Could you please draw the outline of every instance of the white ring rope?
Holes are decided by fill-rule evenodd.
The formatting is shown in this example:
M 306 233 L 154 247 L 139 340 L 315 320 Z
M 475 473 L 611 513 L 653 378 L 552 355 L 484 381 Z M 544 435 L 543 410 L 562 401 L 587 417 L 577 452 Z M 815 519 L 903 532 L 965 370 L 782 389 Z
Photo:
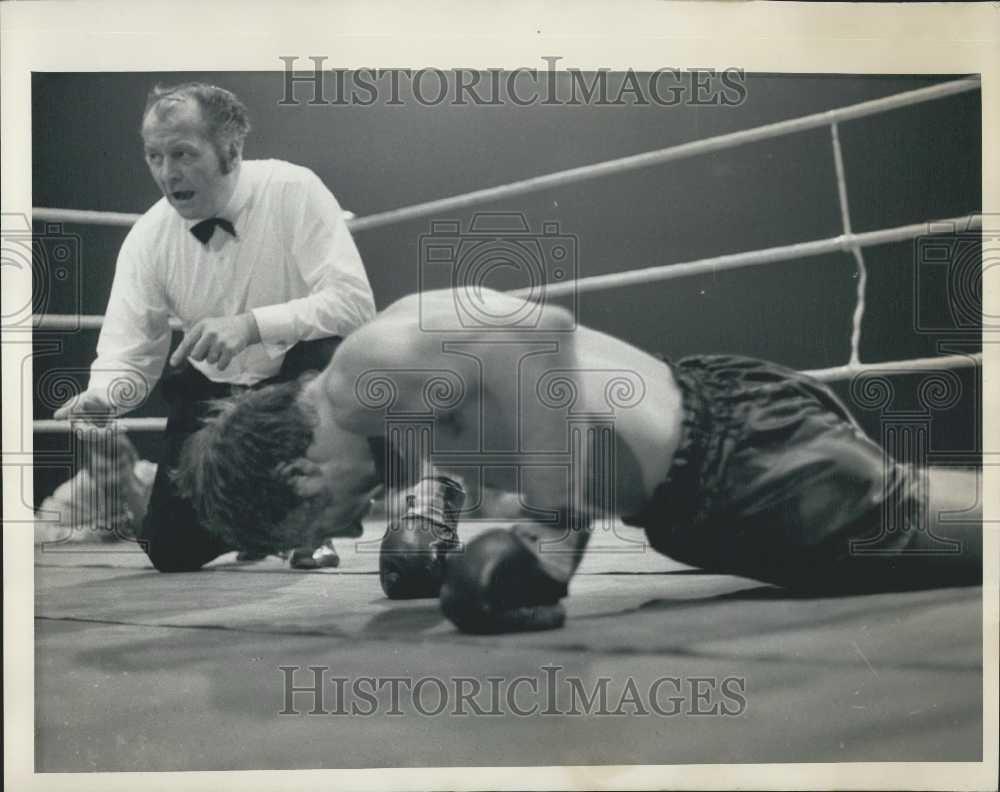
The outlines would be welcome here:
M 118 429 L 141 432 L 146 431 L 164 431 L 167 419 L 163 417 L 129 418 L 114 418 L 108 423 Z M 87 423 L 84 419 L 71 420 L 37 419 L 33 423 L 33 430 L 37 433 L 62 433 L 72 431 L 73 426 Z
M 102 226 L 131 226 L 142 216 L 141 214 L 69 209 L 36 207 L 32 211 L 33 220 L 48 222 L 62 222 L 80 224 L 90 224 Z
M 867 275 L 861 248 L 912 239 L 928 232 L 930 222 L 856 234 L 851 229 L 843 160 L 837 123 L 978 89 L 981 83 L 975 76 L 839 108 L 675 146 L 601 162 L 362 217 L 347 217 L 349 230 L 360 231 L 492 201 L 651 166 L 827 125 L 831 128 L 843 233 L 838 237 L 616 273 L 587 277 L 570 282 L 545 285 L 545 298 L 630 285 L 648 283 L 847 250 L 852 252 L 858 267 L 857 304 L 853 313 L 850 362 L 843 366 L 804 372 L 827 382 L 873 371 L 892 372 L 980 365 L 982 354 L 945 356 L 872 364 L 860 364 L 859 351 Z M 32 214 L 35 221 L 82 223 L 130 227 L 141 215 L 135 214 L 35 207 Z M 45 330 L 99 329 L 103 323 L 103 315 L 35 315 L 35 328 Z M 165 418 L 116 418 L 116 426 L 137 431 L 160 431 L 165 425 Z M 73 425 L 71 421 L 34 420 L 34 430 L 40 432 L 63 432 Z M 981 217 L 973 215 L 936 222 L 941 225 L 965 226 L 968 231 L 981 227 Z M 525 298 L 535 291 L 531 287 L 511 292 Z M 171 319 L 171 328 L 182 329 L 179 321 Z
M 696 155 L 870 115 L 978 89 L 980 82 L 978 78 L 966 78 L 836 109 L 627 157 L 601 162 L 473 192 L 358 218 L 351 218 L 346 222 L 353 232 L 423 216 L 447 209 L 464 208 L 490 200 L 516 195 Z M 129 225 L 141 215 L 46 208 L 34 208 L 33 219 L 48 221 L 85 222 L 109 225 Z M 103 318 L 98 315 L 81 316 L 52 314 L 35 318 L 39 329 L 54 329 L 99 328 Z M 850 243 L 846 234 L 835 245 L 843 248 Z M 592 284 L 612 283 L 593 279 Z M 769 263 L 765 258 L 758 263 Z
M 910 240 L 928 233 L 930 226 L 951 227 L 965 231 L 981 230 L 981 215 L 968 215 L 962 217 L 945 219 L 855 234 L 846 234 L 825 239 L 723 255 L 690 261 L 648 267 L 622 272 L 591 276 L 559 284 L 545 284 L 544 297 L 549 298 L 591 291 L 670 280 L 751 266 L 757 266 L 852 249 Z M 36 328 L 43 330 L 75 330 L 79 328 L 100 329 L 104 318 L 100 315 L 35 315 Z M 537 285 L 511 291 L 515 296 L 528 297 L 538 291 Z M 173 319 L 170 326 L 177 330 L 182 326 Z
M 98 330 L 103 326 L 104 316 L 100 315 L 52 314 L 48 315 L 37 315 L 33 317 L 35 323 L 34 328 L 39 330 L 66 331 L 74 331 L 80 329 L 94 329 Z M 168 321 L 171 329 L 175 331 L 183 330 L 179 320 L 172 318 Z
M 350 231 L 360 231 L 426 216 L 439 212 L 465 208 L 482 203 L 664 163 L 779 136 L 808 130 L 847 120 L 856 119 L 977 89 L 981 86 L 978 76 L 940 84 L 822 112 L 665 148 L 591 164 L 497 186 L 348 220 Z M 140 215 L 43 208 L 35 208 L 32 213 L 35 219 L 53 221 L 86 222 L 110 225 L 129 225 Z
M 622 173 L 780 136 L 825 126 L 835 122 L 859 118 L 895 109 L 978 89 L 980 85 L 979 78 L 967 78 L 857 104 L 678 145 L 570 169 L 456 196 L 358 218 L 351 225 L 352 232 L 409 220 L 444 211 L 456 210 L 485 202 L 552 188 L 570 183 Z
M 826 239 L 705 258 L 692 261 L 653 266 L 624 272 L 591 276 L 560 284 L 547 284 L 544 288 L 544 297 L 549 298 L 591 291 L 670 280 L 751 266 L 757 266 L 852 249 L 909 240 L 928 233 L 930 226 L 952 227 L 966 231 L 980 230 L 981 226 L 981 215 L 969 215 L 961 217 L 939 220 L 856 234 L 846 234 Z M 52 314 L 34 316 L 36 330 L 53 330 L 100 329 L 105 318 L 99 315 Z M 510 291 L 517 296 L 528 297 L 539 291 L 537 286 Z M 180 322 L 171 319 L 171 328 L 181 330 Z
M 856 305 L 852 318 L 852 329 L 850 341 L 850 364 L 860 363 L 860 344 L 865 306 L 867 271 L 861 247 L 856 243 L 849 246 L 855 261 L 857 269 Z M 846 176 L 837 123 L 831 126 L 832 143 L 844 238 L 852 237 L 852 231 L 847 193 Z
M 724 255 L 687 262 L 653 266 L 630 271 L 585 277 L 575 281 L 546 285 L 543 292 L 547 298 L 632 285 L 639 285 L 751 266 L 756 266 L 840 251 L 854 246 L 865 247 L 909 240 L 927 234 L 931 225 L 941 224 L 970 231 L 980 229 L 982 217 L 977 214 L 960 217 L 903 226 L 875 231 L 839 236 L 826 239 Z M 528 297 L 538 287 L 527 287 L 510 292 L 518 296 Z
M 915 373 L 921 371 L 974 367 L 982 364 L 982 353 L 964 355 L 953 355 L 861 364 L 852 364 L 822 369 L 808 370 L 801 372 L 821 381 L 828 382 L 846 379 L 856 376 L 866 375 Z M 126 418 L 113 419 L 113 424 L 116 428 L 132 431 L 162 431 L 166 425 L 166 418 Z M 36 419 L 33 426 L 34 431 L 38 433 L 61 433 L 71 431 L 75 421 L 47 419 Z
M 972 353 L 971 354 L 949 355 L 872 363 L 851 363 L 841 366 L 822 369 L 805 370 L 801 372 L 821 381 L 828 382 L 851 378 L 860 375 L 897 374 L 905 374 L 923 371 L 974 367 L 982 364 L 982 353 Z

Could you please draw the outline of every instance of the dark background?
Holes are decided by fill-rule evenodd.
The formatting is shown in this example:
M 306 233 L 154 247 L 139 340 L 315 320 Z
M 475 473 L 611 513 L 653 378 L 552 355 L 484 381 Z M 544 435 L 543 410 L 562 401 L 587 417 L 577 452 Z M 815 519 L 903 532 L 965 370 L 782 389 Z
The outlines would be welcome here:
M 359 216 L 572 167 L 705 138 L 956 79 L 950 76 L 746 76 L 746 100 L 739 106 L 708 105 L 544 106 L 424 106 L 412 100 L 404 80 L 399 104 L 308 106 L 309 86 L 297 88 L 302 104 L 281 107 L 284 75 L 274 73 L 166 73 L 34 74 L 32 87 L 33 205 L 141 213 L 160 197 L 143 164 L 138 128 L 145 95 L 153 83 L 200 79 L 227 87 L 245 100 L 254 126 L 244 157 L 285 159 L 313 168 L 345 207 Z M 467 223 L 476 211 L 523 211 L 534 231 L 550 220 L 577 239 L 581 277 L 836 236 L 841 226 L 829 129 L 821 128 L 607 178 L 602 178 L 443 215 Z M 840 253 L 731 272 L 581 295 L 579 321 L 675 358 L 691 353 L 730 352 L 764 357 L 798 368 L 819 368 L 846 363 L 856 284 L 853 257 Z M 981 97 L 976 90 L 840 125 L 854 231 L 866 231 L 981 211 Z M 953 264 L 927 265 L 913 241 L 865 249 L 869 275 L 861 354 L 866 363 L 979 349 L 979 327 L 952 316 Z M 79 235 L 79 254 L 66 279 L 35 285 L 35 312 L 102 314 L 106 307 L 117 251 L 127 229 L 73 224 L 54 229 L 35 224 L 35 233 Z M 428 232 L 430 218 L 355 233 L 380 308 L 419 286 L 419 236 Z M 50 417 L 56 401 L 45 376 L 59 366 L 83 386 L 98 332 L 35 332 L 35 418 Z M 963 394 L 957 405 L 933 415 L 931 450 L 979 450 L 979 374 L 960 371 Z M 36 503 L 67 474 L 43 465 L 45 456 L 62 457 L 69 436 L 36 434 Z M 898 376 L 893 409 L 912 404 L 921 376 Z M 879 438 L 882 413 L 852 404 L 870 435 Z M 158 434 L 133 435 L 143 457 L 158 459 Z M 134 416 L 166 413 L 157 391 Z M 848 382 L 835 387 L 850 402 Z

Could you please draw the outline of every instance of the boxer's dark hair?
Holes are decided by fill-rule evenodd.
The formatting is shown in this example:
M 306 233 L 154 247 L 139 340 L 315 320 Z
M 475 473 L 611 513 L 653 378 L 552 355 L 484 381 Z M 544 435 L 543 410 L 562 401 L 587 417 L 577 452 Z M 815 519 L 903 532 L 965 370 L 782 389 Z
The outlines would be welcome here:
M 178 467 L 172 474 L 182 494 L 191 500 L 201 522 L 231 546 L 246 551 L 268 553 L 289 549 L 301 544 L 301 530 L 309 524 L 310 515 L 324 506 L 316 498 L 302 499 L 279 468 L 303 457 L 310 443 L 317 419 L 314 411 L 298 399 L 304 380 L 269 386 L 234 397 L 213 402 L 204 426 L 185 442 Z
M 217 152 L 223 174 L 231 171 L 235 159 L 241 152 L 246 138 L 251 128 L 246 107 L 236 95 L 223 88 L 199 82 L 189 82 L 171 86 L 156 85 L 148 93 L 142 118 L 144 123 L 151 111 L 161 117 L 173 106 L 188 101 L 194 101 L 201 110 L 208 138 Z

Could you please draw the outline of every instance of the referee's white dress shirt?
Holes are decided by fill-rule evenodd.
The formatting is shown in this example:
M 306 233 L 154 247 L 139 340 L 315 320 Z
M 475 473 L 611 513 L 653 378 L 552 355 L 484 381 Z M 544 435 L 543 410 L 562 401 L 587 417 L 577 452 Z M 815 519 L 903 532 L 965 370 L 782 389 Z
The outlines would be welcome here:
M 120 413 L 137 406 L 150 391 L 162 373 L 170 347 L 169 317 L 179 318 L 185 332 L 200 319 L 238 315 L 252 310 L 263 342 L 246 348 L 223 371 L 205 362 L 188 361 L 212 381 L 248 385 L 278 374 L 285 352 L 298 341 L 346 334 L 375 316 L 373 296 L 360 255 L 345 224 L 344 213 L 332 194 L 311 170 L 278 160 L 243 161 L 233 197 L 219 216 L 234 223 L 236 237 L 217 227 L 205 246 L 189 231 L 196 222 L 183 219 L 163 197 L 131 228 L 120 250 L 106 316 L 99 338 L 88 389 L 107 396 Z

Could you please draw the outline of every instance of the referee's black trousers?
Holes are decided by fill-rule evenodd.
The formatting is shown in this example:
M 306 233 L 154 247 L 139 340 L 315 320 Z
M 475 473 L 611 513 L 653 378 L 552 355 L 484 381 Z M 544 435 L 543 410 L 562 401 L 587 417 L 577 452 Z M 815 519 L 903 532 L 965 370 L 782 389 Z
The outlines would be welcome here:
M 164 397 L 168 405 L 164 444 L 145 519 L 137 539 L 155 568 L 162 572 L 194 571 L 218 556 L 234 549 L 212 534 L 200 523 L 191 503 L 179 494 L 170 474 L 178 463 L 185 440 L 200 428 L 211 400 L 230 396 L 236 391 L 232 386 L 211 381 L 192 366 L 186 365 L 182 370 L 165 375 L 161 383 Z M 279 373 L 274 377 L 256 384 L 254 388 L 293 380 L 308 370 L 324 370 L 342 338 L 331 337 L 298 343 L 287 352 Z

